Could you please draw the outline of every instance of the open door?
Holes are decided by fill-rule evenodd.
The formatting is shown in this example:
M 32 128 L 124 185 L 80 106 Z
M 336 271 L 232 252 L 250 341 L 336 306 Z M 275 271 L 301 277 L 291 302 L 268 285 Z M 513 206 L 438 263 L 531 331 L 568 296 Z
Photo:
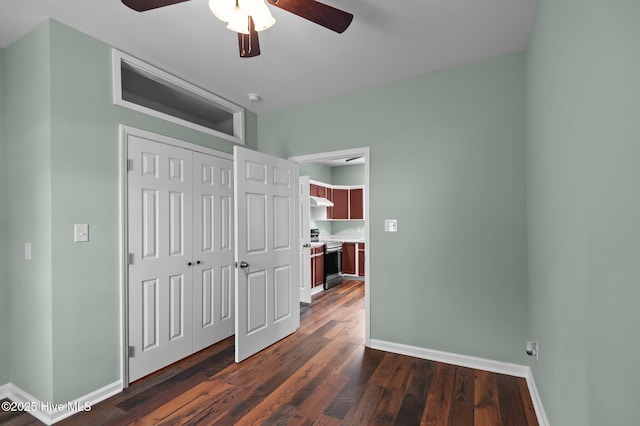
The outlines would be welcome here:
M 298 175 L 296 163 L 236 146 L 234 150 L 235 203 L 236 279 L 235 361 L 240 362 L 294 332 L 300 325 L 298 255 Z
M 305 303 L 311 303 L 311 282 L 310 233 L 310 178 L 307 176 L 299 176 L 299 213 L 298 217 L 299 229 L 299 262 L 300 276 L 299 280 L 300 288 L 300 302 Z

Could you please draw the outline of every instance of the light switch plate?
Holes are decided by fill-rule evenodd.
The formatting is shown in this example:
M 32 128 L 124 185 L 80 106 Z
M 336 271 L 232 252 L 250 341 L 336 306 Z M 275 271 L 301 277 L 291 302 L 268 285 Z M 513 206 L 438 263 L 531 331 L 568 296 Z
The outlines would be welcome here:
M 29 261 L 32 260 L 32 252 L 31 243 L 29 242 L 25 242 L 24 247 L 24 259 Z
M 391 219 L 389 220 L 385 220 L 385 232 L 397 232 L 397 220 L 395 219 Z
M 85 242 L 89 241 L 89 225 L 87 224 L 75 224 L 74 227 L 74 242 Z

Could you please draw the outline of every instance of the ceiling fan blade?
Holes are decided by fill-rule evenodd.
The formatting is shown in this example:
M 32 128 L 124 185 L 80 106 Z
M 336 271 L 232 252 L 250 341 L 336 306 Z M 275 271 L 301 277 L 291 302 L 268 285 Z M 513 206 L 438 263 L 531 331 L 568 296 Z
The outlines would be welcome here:
M 258 33 L 255 29 L 253 19 L 249 16 L 249 26 L 250 34 L 246 34 L 238 33 L 238 37 L 239 53 L 241 58 L 254 57 L 260 55 L 260 48 L 259 44 Z
M 270 4 L 299 16 L 338 33 L 344 32 L 349 26 L 353 19 L 352 14 L 314 0 L 268 0 Z
M 185 2 L 190 0 L 122 0 L 122 3 L 128 7 L 136 11 L 141 12 L 175 4 Z

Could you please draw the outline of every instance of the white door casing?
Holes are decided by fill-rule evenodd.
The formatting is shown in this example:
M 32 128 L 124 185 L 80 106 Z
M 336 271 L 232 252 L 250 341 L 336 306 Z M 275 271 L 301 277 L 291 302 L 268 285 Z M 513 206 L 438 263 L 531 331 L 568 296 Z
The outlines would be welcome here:
M 298 235 L 298 184 L 297 167 L 295 162 L 234 146 L 234 168 L 236 225 L 235 229 L 236 251 L 236 325 L 235 330 L 236 362 L 240 362 L 292 333 L 299 327 L 300 319 L 299 308 Z
M 192 206 L 191 193 L 192 181 L 191 169 L 192 153 L 186 150 L 153 142 L 139 137 L 129 136 L 128 145 L 128 157 L 131 163 L 128 179 L 128 197 L 129 215 L 128 246 L 133 258 L 129 270 L 128 288 L 129 320 L 129 345 L 133 346 L 134 354 L 129 360 L 129 380 L 133 381 L 192 353 L 192 269 L 186 266 L 192 259 L 192 248 L 190 243 Z
M 364 223 L 365 255 L 365 259 L 373 259 L 370 253 L 372 246 L 370 236 L 370 196 L 371 192 L 370 175 L 370 147 L 360 147 L 351 149 L 294 156 L 288 158 L 298 164 L 322 162 L 326 160 L 342 159 L 356 157 L 364 157 L 364 216 L 366 219 Z M 371 273 L 371 261 L 366 261 L 365 266 L 364 286 L 365 288 L 365 346 L 371 347 L 371 322 L 370 317 L 371 307 L 371 280 L 374 279 Z
M 309 176 L 299 176 L 299 190 L 298 194 L 299 198 L 299 213 L 298 217 L 299 229 L 299 264 L 300 276 L 299 280 L 300 286 L 300 302 L 305 303 L 311 303 L 311 274 L 310 229 L 310 187 Z

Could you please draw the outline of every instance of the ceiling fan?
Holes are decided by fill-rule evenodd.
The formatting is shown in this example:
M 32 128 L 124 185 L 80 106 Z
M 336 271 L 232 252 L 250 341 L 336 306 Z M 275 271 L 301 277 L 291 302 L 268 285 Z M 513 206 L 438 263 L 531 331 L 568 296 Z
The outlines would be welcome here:
M 228 24 L 226 28 L 238 33 L 238 41 L 240 57 L 254 57 L 260 55 L 258 32 L 271 27 L 275 21 L 263 0 L 209 0 L 209 5 L 214 15 Z M 338 33 L 344 32 L 353 20 L 352 14 L 313 0 L 265 0 L 270 4 L 294 14 Z M 141 12 L 184 2 L 190 0 L 121 0 L 123 4 L 136 11 Z

